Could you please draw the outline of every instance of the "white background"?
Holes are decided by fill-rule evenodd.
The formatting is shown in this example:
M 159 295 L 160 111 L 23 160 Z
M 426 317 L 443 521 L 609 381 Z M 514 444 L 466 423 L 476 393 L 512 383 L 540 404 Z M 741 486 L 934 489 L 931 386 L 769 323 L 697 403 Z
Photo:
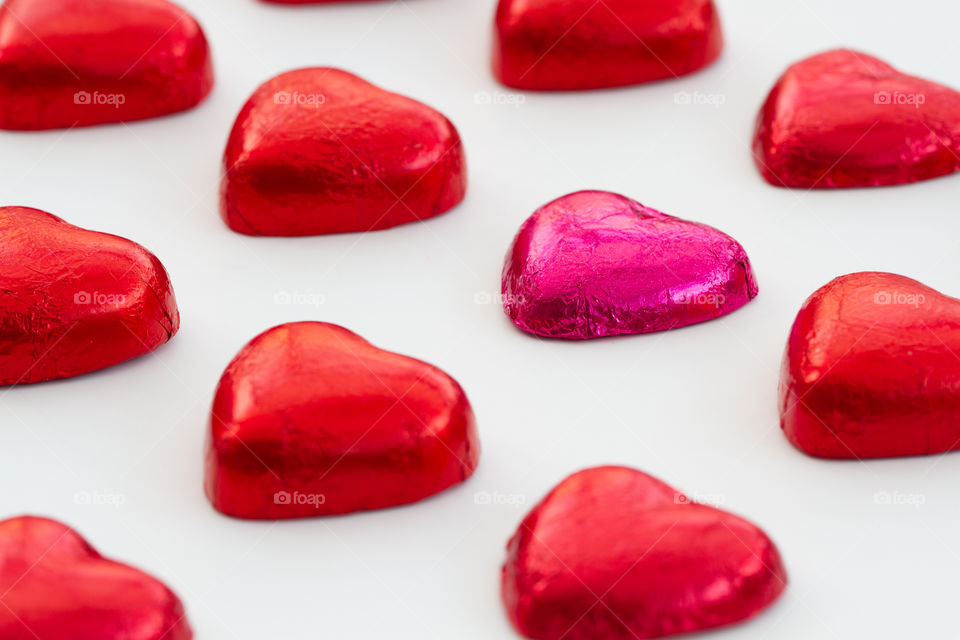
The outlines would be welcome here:
M 960 556 L 959 454 L 863 463 L 813 460 L 794 450 L 779 432 L 776 405 L 778 366 L 788 329 L 803 299 L 834 276 L 860 270 L 888 270 L 913 277 L 946 292 L 960 293 L 957 257 L 959 175 L 906 187 L 838 192 L 792 192 L 767 186 L 753 166 L 749 146 L 754 116 L 772 83 L 790 62 L 841 44 L 873 53 L 904 70 L 960 87 L 956 30 L 960 7 L 942 0 L 719 0 L 728 43 L 721 61 L 699 74 L 643 87 L 576 94 L 528 95 L 520 106 L 477 103 L 477 92 L 502 92 L 487 69 L 494 0 L 414 0 L 314 7 L 278 7 L 247 0 L 183 0 L 204 25 L 215 55 L 217 85 L 209 101 L 187 114 L 141 123 L 60 132 L 0 134 L 0 203 L 43 208 L 77 225 L 130 237 L 156 253 L 169 270 L 183 315 L 180 334 L 153 355 L 78 379 L 0 390 L 0 513 L 50 515 L 74 526 L 103 552 L 162 577 L 182 597 L 199 639 L 429 638 L 514 639 L 499 602 L 498 582 L 504 546 L 527 508 L 567 474 L 584 467 L 615 462 L 643 469 L 695 497 L 716 501 L 763 526 L 783 551 L 791 582 L 783 598 L 759 618 L 711 638 L 944 638 L 954 626 Z M 483 445 L 481 465 L 470 482 L 418 505 L 345 517 L 272 523 L 231 520 L 214 512 L 202 493 L 202 454 L 211 395 L 224 366 L 248 339 L 274 324 L 303 318 L 339 322 L 378 345 L 435 363 L 460 380 L 475 407 Z M 231 233 L 218 218 L 216 196 L 222 150 L 237 110 L 256 86 L 278 72 L 313 64 L 338 66 L 439 108 L 457 124 L 467 149 L 471 184 L 466 202 L 443 217 L 383 232 L 297 239 L 256 239 Z M 723 319 L 668 333 L 585 342 L 542 341 L 515 330 L 496 304 L 476 304 L 477 294 L 497 294 L 503 256 L 518 226 L 536 207 L 565 193 L 586 188 L 615 190 L 673 215 L 712 224 L 741 240 L 752 260 L 761 290 L 755 302 Z M 74 504 L 78 491 L 123 496 L 121 507 Z M 720 107 L 674 104 L 680 91 L 724 96 Z M 322 296 L 321 306 L 275 304 L 282 292 Z M 526 506 L 475 505 L 476 492 L 496 492 Z M 898 493 L 921 504 L 876 505 L 876 492 Z

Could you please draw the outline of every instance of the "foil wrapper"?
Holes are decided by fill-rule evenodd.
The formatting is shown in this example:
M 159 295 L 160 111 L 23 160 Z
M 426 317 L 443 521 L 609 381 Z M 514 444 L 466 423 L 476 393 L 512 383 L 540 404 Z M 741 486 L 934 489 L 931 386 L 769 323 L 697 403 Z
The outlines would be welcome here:
M 559 484 L 526 516 L 508 545 L 507 559 L 502 572 L 502 595 L 510 621 L 522 635 L 537 640 L 636 640 L 704 630 L 743 621 L 769 606 L 785 589 L 787 576 L 777 548 L 764 532 L 745 519 L 697 502 L 645 473 L 625 467 L 598 467 L 575 473 Z
M 214 507 L 226 515 L 250 519 L 281 519 L 328 515 L 383 508 L 415 502 L 466 480 L 477 467 L 480 450 L 473 412 L 461 387 L 445 373 L 427 363 L 379 349 L 343 327 L 319 322 L 299 322 L 277 326 L 259 335 L 241 350 L 223 374 L 215 395 L 207 453 L 206 492 Z
M 175 296 L 165 269 L 158 259 L 143 247 L 122 237 L 77 228 L 46 212 L 22 207 L 1 207 L 0 212 L 0 254 L 3 260 L 0 282 L 0 384 L 7 385 L 69 377 L 101 369 L 150 352 L 169 340 L 180 327 Z
M 585 191 L 567 195 L 539 208 L 521 227 L 506 257 L 502 275 L 504 309 L 517 328 L 546 337 L 581 339 L 667 330 L 716 318 L 740 308 L 757 295 L 757 287 L 746 252 L 733 238 L 709 226 L 672 217 L 620 195 L 599 191 Z
M 182 9 L 164 0 L 6 0 L 0 8 L 0 129 L 39 130 L 135 121 L 169 114 L 193 108 L 207 96 L 213 87 L 213 71 L 208 43 L 197 21 Z
M 226 147 L 221 195 L 221 214 L 230 229 L 249 235 L 294 236 L 378 230 L 439 215 L 461 202 L 466 191 L 466 163 L 460 136 L 451 122 L 437 111 L 414 100 L 385 91 L 349 73 L 331 68 L 308 68 L 281 74 L 259 87 L 240 112 Z
M 382 0 L 260 0 L 263 2 L 270 4 L 300 5 L 311 4 L 331 4 L 336 3 L 338 4 L 354 2 L 371 2 L 384 1 Z
M 782 430 L 793 445 L 811 456 L 854 459 L 931 454 L 960 449 L 960 308 L 960 301 L 904 276 L 889 273 L 865 272 L 840 276 L 812 294 L 802 306 L 790 332 L 780 378 L 779 403 Z
M 0 521 L 0 586 L 4 606 L 0 608 L 0 638 L 7 640 L 191 640 L 193 634 L 185 616 L 183 605 L 169 588 L 156 579 L 132 567 L 104 558 L 88 542 L 64 524 L 44 518 L 24 516 Z
M 960 168 L 960 93 L 938 84 L 901 73 L 883 61 L 863 53 L 849 50 L 834 50 L 811 57 L 792 65 L 775 84 L 758 116 L 754 141 L 754 159 L 764 179 L 774 186 L 809 189 L 884 186 L 916 182 L 949 174 Z
M 585 90 L 629 85 L 672 78 L 697 71 L 717 59 L 723 47 L 723 37 L 718 13 L 712 0 L 606 0 L 602 2 L 591 0 L 501 0 L 496 13 L 493 70 L 498 79 L 507 86 L 528 90 Z

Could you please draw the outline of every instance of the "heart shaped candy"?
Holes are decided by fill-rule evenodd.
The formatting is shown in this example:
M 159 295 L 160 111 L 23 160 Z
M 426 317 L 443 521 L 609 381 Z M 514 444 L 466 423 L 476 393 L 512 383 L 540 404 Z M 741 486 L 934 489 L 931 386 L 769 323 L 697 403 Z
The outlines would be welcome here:
M 501 0 L 497 9 L 493 64 L 494 73 L 506 86 L 532 90 L 582 90 L 630 85 L 675 77 L 693 72 L 713 62 L 720 54 L 723 43 L 719 17 L 712 0 L 547 0 Z
M 264 2 L 275 4 L 289 4 L 293 5 L 308 4 L 326 4 L 350 2 L 363 2 L 376 1 L 374 0 L 260 0 Z
M 259 87 L 240 112 L 231 134 L 224 158 L 225 172 L 221 190 L 221 215 L 232 230 L 251 235 L 292 236 L 378 230 L 439 215 L 457 205 L 464 197 L 466 186 L 465 156 L 457 130 L 442 114 L 414 100 L 385 91 L 349 73 L 331 68 L 308 68 L 281 74 Z
M 946 296 L 908 277 L 887 273 L 866 272 L 840 276 L 812 294 L 803 305 L 792 327 L 782 366 L 779 403 L 782 429 L 792 444 L 809 455 L 830 458 L 869 458 L 929 454 L 960 449 L 960 318 L 960 300 Z
M 538 640 L 630 640 L 652 638 L 718 627 L 747 619 L 772 603 L 785 588 L 786 574 L 777 549 L 764 532 L 746 520 L 716 508 L 692 502 L 686 496 L 642 472 L 625 467 L 598 467 L 576 473 L 559 484 L 528 514 L 509 543 L 507 559 L 502 574 L 502 595 L 510 619 L 521 635 Z
M 564 196 L 540 208 L 522 225 L 507 255 L 501 282 L 506 314 L 521 330 L 548 337 L 582 339 L 628 333 L 633 334 L 671 329 L 715 318 L 741 307 L 758 294 L 747 254 L 736 240 L 711 227 L 667 215 L 620 195 L 599 191 L 583 191 Z
M 17 517 L 0 522 L 0 591 L 3 595 L 3 605 L 0 609 L 0 639 L 9 640 L 189 640 L 193 637 L 180 601 L 163 583 L 136 569 L 103 557 L 72 529 L 58 522 L 38 517 Z
M 140 245 L 118 236 L 81 229 L 43 211 L 21 207 L 1 207 L 0 212 L 0 253 L 3 268 L 0 272 L 0 384 L 5 385 L 69 377 L 101 369 L 150 352 L 169 340 L 180 327 L 175 297 L 166 272 L 159 260 Z
M 215 508 L 230 516 L 253 519 L 278 519 L 338 514 L 400 505 L 418 501 L 468 479 L 478 465 L 479 447 L 472 410 L 462 389 L 452 378 L 429 364 L 380 349 L 340 326 L 318 322 L 301 322 L 279 325 L 259 335 L 241 350 L 224 372 L 214 399 L 207 456 L 206 492 Z
M 938 84 L 901 73 L 881 60 L 856 51 L 834 50 L 808 58 L 791 66 L 774 86 L 758 117 L 754 142 L 754 158 L 765 180 L 776 186 L 807 188 L 835 188 L 898 185 L 937 177 L 960 170 L 960 93 Z
M 181 8 L 162 0 L 8 0 L 0 8 L 0 128 L 22 130 L 63 128 L 139 120 L 186 110 L 202 102 L 213 86 L 213 71 L 206 38 L 196 21 Z

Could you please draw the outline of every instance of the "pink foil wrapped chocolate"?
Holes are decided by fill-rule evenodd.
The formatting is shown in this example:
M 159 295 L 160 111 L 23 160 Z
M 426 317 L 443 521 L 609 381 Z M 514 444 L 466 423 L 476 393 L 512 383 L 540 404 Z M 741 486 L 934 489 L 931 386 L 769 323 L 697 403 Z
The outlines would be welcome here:
M 740 308 L 757 295 L 757 287 L 746 252 L 735 239 L 710 226 L 669 216 L 623 196 L 604 191 L 582 191 L 564 196 L 538 209 L 521 227 L 508 253 L 502 275 L 503 308 L 515 325 L 524 331 L 546 337 L 584 339 L 623 334 L 638 334 L 672 329 L 716 318 Z

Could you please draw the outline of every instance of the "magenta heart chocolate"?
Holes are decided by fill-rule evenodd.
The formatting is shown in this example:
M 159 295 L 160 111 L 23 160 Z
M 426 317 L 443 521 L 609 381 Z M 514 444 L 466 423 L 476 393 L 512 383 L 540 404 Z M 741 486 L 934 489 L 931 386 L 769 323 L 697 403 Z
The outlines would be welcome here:
M 623 196 L 603 191 L 581 191 L 558 199 L 540 208 L 523 224 L 508 253 L 501 278 L 505 312 L 520 329 L 540 336 L 573 339 L 584 339 L 623 334 L 639 334 L 676 328 L 716 318 L 738 309 L 757 295 L 757 287 L 746 252 L 735 239 L 709 226 L 669 216 Z

